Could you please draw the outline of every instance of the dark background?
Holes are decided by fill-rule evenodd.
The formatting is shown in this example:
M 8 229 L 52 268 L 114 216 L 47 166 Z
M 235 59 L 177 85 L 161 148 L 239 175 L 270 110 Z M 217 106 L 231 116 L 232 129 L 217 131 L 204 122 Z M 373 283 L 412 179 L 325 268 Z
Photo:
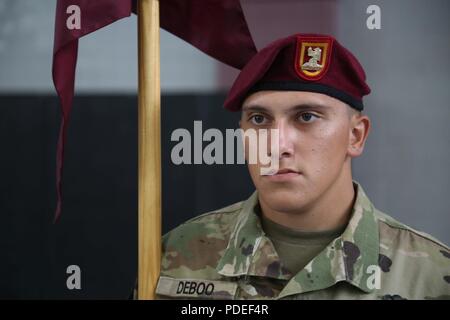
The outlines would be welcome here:
M 55 162 L 60 113 L 56 96 L 47 95 L 0 96 L 0 253 L 0 298 L 14 299 L 21 298 L 109 298 L 126 299 L 131 292 L 135 282 L 137 269 L 137 97 L 130 95 L 78 95 L 75 99 L 66 148 L 63 182 L 63 206 L 61 219 L 53 225 L 56 196 L 55 187 Z M 193 120 L 203 120 L 203 131 L 211 127 L 223 130 L 237 127 L 240 116 L 210 105 L 222 105 L 224 94 L 204 95 L 166 95 L 162 97 L 162 126 L 163 229 L 164 233 L 193 216 L 245 199 L 254 191 L 245 165 L 189 165 L 175 166 L 170 160 L 171 149 L 177 142 L 170 142 L 170 133 L 177 128 L 187 128 L 193 134 Z M 66 286 L 66 268 L 73 263 L 81 268 L 81 290 L 68 290 Z

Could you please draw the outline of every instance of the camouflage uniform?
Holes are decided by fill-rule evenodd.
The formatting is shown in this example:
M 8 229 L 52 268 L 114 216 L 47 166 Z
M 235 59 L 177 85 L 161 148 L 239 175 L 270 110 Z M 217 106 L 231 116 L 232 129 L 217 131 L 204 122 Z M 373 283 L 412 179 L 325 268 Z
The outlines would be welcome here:
M 225 299 L 437 299 L 450 298 L 450 255 L 448 247 L 429 236 L 404 225 L 376 209 L 367 197 L 360 185 L 355 183 L 357 194 L 351 218 L 344 232 L 334 240 L 302 270 L 296 274 L 292 274 L 282 265 L 271 241 L 262 230 L 260 221 L 254 209 L 258 202 L 257 191 L 247 200 L 216 211 L 201 215 L 181 225 L 164 236 L 161 275 L 157 289 L 158 297 L 164 299 L 176 298 Z

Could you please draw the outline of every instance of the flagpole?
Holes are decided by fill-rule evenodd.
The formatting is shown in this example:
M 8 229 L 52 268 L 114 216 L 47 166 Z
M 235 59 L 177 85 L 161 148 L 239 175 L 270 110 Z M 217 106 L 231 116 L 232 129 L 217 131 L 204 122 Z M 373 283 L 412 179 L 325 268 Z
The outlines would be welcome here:
M 138 0 L 138 72 L 139 76 L 138 111 L 138 213 L 139 219 L 138 236 L 139 240 L 138 265 L 138 299 L 154 299 L 156 286 L 159 277 L 160 269 L 161 241 L 161 158 L 160 125 L 160 47 L 159 24 L 159 0 Z

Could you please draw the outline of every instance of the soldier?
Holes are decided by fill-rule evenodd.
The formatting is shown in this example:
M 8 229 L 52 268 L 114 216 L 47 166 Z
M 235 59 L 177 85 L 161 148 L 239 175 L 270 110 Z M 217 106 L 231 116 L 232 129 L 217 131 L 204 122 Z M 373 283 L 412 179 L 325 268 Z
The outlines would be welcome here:
M 179 226 L 164 236 L 161 273 L 156 292 L 159 298 L 242 299 L 441 299 L 450 297 L 450 255 L 448 247 L 426 234 L 417 231 L 397 221 L 376 209 L 358 183 L 352 179 L 351 160 L 362 154 L 370 127 L 370 118 L 362 113 L 364 96 L 370 93 L 363 68 L 351 53 L 330 36 L 297 34 L 276 41 L 257 53 L 241 71 L 225 102 L 225 108 L 232 111 L 241 110 L 241 129 L 279 129 L 279 169 L 274 175 L 261 175 L 261 163 L 247 165 L 256 190 L 248 200 L 197 217 Z

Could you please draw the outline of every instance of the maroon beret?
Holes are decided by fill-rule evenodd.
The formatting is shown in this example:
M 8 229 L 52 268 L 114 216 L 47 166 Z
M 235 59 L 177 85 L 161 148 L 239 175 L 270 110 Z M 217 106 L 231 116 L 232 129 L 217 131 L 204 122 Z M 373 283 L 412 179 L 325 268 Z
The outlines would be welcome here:
M 338 43 L 333 37 L 324 35 L 306 34 L 296 34 L 291 36 L 275 41 L 257 53 L 243 68 L 231 88 L 224 104 L 225 108 L 232 111 L 239 111 L 246 97 L 252 93 L 264 90 L 289 91 L 307 91 L 325 94 L 340 100 L 348 104 L 356 110 L 363 110 L 363 104 L 362 97 L 370 93 L 370 89 L 365 81 L 365 73 L 361 65 L 351 52 Z

